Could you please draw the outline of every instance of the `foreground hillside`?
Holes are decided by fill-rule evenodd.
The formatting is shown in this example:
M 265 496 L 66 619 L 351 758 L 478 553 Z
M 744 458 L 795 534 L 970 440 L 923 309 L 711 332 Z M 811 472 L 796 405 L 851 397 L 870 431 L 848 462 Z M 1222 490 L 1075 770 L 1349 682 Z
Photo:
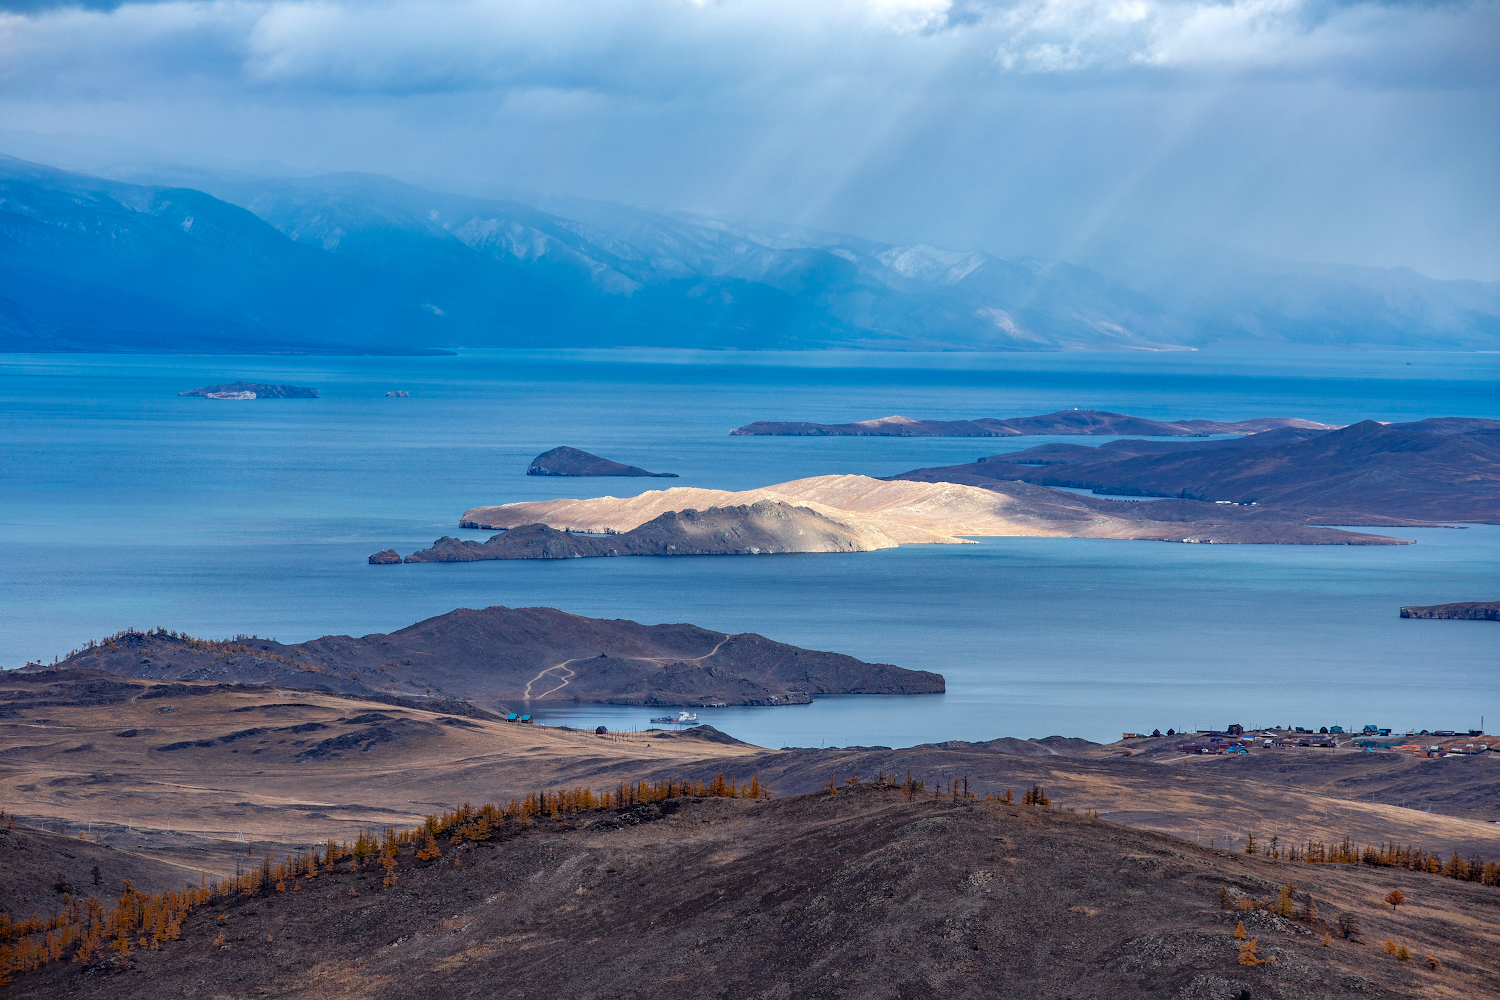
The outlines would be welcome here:
M 470 818 L 458 837 L 434 817 L 439 839 L 391 848 L 389 865 L 347 858 L 246 880 L 243 892 L 217 898 L 185 916 L 178 939 L 85 964 L 55 961 L 20 977 L 10 992 L 19 997 L 369 996 L 726 997 L 996 997 L 1308 998 L 1484 995 L 1499 974 L 1500 890 L 1402 870 L 1286 863 L 1215 850 L 1053 809 L 865 784 L 771 802 L 718 798 L 678 798 L 481 828 Z M 1395 888 L 1408 900 L 1397 910 L 1381 900 Z M 1387 954 L 1386 940 L 1415 960 Z

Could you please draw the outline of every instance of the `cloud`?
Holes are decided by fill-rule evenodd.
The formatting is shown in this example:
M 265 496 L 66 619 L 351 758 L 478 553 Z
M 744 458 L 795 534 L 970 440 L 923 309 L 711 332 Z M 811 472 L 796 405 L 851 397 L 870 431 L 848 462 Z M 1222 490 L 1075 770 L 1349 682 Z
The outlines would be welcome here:
M 41 9 L 24 0 L 18 13 L 0 14 L 0 41 L 10 85 L 89 86 L 127 87 L 203 73 L 247 87 L 299 87 L 349 92 L 395 93 L 542 88 L 671 97 L 685 91 L 743 85 L 746 81 L 843 74 L 929 77 L 945 72 L 974 87 L 992 86 L 1007 75 L 1278 72 L 1432 72 L 1493 76 L 1484 46 L 1461 42 L 1497 25 L 1493 4 L 1402 4 L 1305 0 L 1005 0 L 981 3 L 946 0 L 703 0 L 625 0 L 608 4 L 575 0 L 480 0 L 349 2 L 321 0 L 127 4 L 108 10 L 71 6 Z
M 1476 0 L 554 0 L 250 0 L 43 6 L 40 0 L 0 0 L 0 111 L 12 127 L 81 133 L 157 146 L 165 159 L 276 159 L 302 169 L 370 169 L 473 189 L 500 184 L 839 228 L 893 240 L 1013 253 L 1082 253 L 1101 241 L 1224 239 L 1261 253 L 1417 265 L 1451 273 L 1500 274 L 1499 139 L 1489 124 L 1500 111 L 1500 62 L 1493 57 L 1500 5 Z

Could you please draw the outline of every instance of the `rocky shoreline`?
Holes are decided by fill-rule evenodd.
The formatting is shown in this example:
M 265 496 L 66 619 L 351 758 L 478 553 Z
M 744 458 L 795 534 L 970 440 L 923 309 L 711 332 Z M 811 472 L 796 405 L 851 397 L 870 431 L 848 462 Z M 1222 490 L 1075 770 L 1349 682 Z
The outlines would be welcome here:
M 1400 618 L 1426 619 L 1473 620 L 1500 621 L 1500 600 L 1490 602 L 1462 602 L 1431 606 L 1403 606 L 1400 610 Z
M 179 392 L 178 396 L 191 396 L 216 399 L 306 398 L 320 398 L 317 390 L 313 388 L 284 385 L 263 384 L 238 381 L 214 386 L 199 387 L 191 390 Z

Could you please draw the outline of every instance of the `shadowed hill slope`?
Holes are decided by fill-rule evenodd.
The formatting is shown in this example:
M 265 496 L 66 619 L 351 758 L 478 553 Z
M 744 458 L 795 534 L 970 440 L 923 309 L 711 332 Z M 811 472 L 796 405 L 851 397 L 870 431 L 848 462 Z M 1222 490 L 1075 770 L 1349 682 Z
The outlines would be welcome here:
M 52 963 L 11 987 L 16 996 L 241 996 L 248 981 L 265 994 L 293 997 L 497 996 L 638 997 L 846 996 L 855 997 L 1142 997 L 1199 1000 L 1252 996 L 1258 1000 L 1484 994 L 1494 977 L 1495 888 L 1404 870 L 1294 865 L 1201 848 L 1180 840 L 1054 810 L 862 788 L 774 801 L 679 799 L 504 826 L 478 842 L 438 842 L 439 857 L 418 861 L 410 847 L 399 850 L 391 886 L 374 864 L 297 880 L 299 890 L 230 896 L 189 915 L 180 942 L 133 952 L 104 986 L 73 963 Z M 1272 900 L 1289 880 L 1297 918 L 1315 901 L 1319 916 L 1291 920 L 1239 901 Z M 1237 925 L 1255 940 L 1259 964 L 1244 965 Z M 1405 964 L 1383 951 L 1386 939 L 1408 947 L 1418 961 Z M 1361 931 L 1345 940 L 1333 917 L 1353 913 Z M 1394 887 L 1411 902 L 1398 911 L 1380 901 Z
M 18 920 L 36 913 L 50 915 L 62 908 L 64 893 L 78 898 L 90 895 L 111 900 L 119 893 L 123 880 L 129 880 L 139 892 L 158 892 L 198 883 L 201 872 L 64 834 L 21 825 L 0 826 L 0 912 Z

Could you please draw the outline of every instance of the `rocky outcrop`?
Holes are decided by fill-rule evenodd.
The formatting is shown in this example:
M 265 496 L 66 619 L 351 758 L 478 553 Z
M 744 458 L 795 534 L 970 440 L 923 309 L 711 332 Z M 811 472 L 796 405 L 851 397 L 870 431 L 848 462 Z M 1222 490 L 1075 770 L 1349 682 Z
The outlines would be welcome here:
M 239 382 L 196 388 L 192 390 L 179 392 L 179 396 L 193 396 L 209 398 L 240 399 L 259 398 L 318 398 L 319 394 L 316 389 L 289 385 L 279 385 Z
M 405 390 L 393 390 L 385 393 L 386 398 L 406 398 L 411 394 Z
M 891 436 L 914 437 L 1003 437 L 1029 435 L 1116 435 L 1182 437 L 1200 437 L 1219 434 L 1249 434 L 1286 427 L 1332 429 L 1330 425 L 1294 418 L 1260 418 L 1238 422 L 1195 420 L 1164 422 L 1104 411 L 1074 409 L 1036 416 L 1000 419 L 992 418 L 950 421 L 914 419 L 900 415 L 850 423 L 826 424 L 803 422 L 757 421 L 731 431 L 731 436 Z
M 1400 610 L 1400 618 L 1474 620 L 1500 621 L 1500 602 L 1462 602 L 1431 606 L 1403 606 Z
M 634 466 L 630 466 L 599 457 L 572 447 L 563 446 L 555 448 L 536 457 L 527 470 L 527 475 L 544 476 L 588 477 L 635 477 L 678 478 L 674 473 L 654 473 Z
M 894 547 L 894 543 L 876 530 L 838 523 L 809 508 L 778 501 L 762 500 L 746 505 L 668 511 L 627 531 L 587 535 L 536 523 L 515 526 L 482 543 L 445 536 L 437 540 L 432 548 L 410 554 L 404 562 L 460 562 L 509 559 L 552 559 L 621 556 L 760 555 L 806 552 L 862 552 Z M 372 564 L 385 552 L 369 557 Z M 381 563 L 394 561 L 383 557 Z
M 374 565 L 399 564 L 402 560 L 399 554 L 393 549 L 387 549 L 373 554 L 368 557 L 369 564 Z

